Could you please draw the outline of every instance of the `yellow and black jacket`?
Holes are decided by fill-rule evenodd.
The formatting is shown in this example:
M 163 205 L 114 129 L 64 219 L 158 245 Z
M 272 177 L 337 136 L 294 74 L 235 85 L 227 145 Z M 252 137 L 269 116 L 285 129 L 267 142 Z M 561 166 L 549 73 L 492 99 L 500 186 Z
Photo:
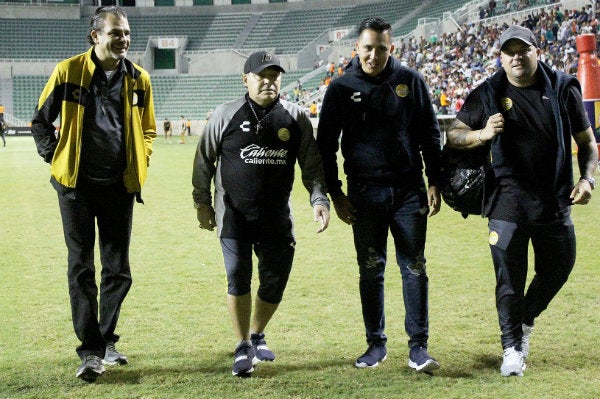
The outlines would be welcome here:
M 64 187 L 74 188 L 77 183 L 80 161 L 84 114 L 86 110 L 86 100 L 96 67 L 92 59 L 93 46 L 88 51 L 65 60 L 57 64 L 41 95 L 32 120 L 32 133 L 39 153 L 51 166 L 51 176 Z M 122 96 L 124 103 L 124 136 L 126 151 L 126 167 L 123 177 L 124 185 L 129 193 L 139 193 L 146 179 L 149 161 L 152 151 L 152 143 L 156 135 L 155 119 L 151 84 L 149 74 L 144 69 L 124 58 L 125 74 L 123 83 Z M 60 115 L 60 133 L 57 137 L 53 123 Z

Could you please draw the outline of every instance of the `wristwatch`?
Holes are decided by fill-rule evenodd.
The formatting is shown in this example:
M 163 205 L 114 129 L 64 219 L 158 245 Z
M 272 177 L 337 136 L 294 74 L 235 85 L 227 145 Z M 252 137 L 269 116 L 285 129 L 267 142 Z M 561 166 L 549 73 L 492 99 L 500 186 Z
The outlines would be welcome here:
M 584 180 L 588 181 L 593 191 L 594 188 L 595 190 L 595 179 L 592 177 L 581 176 L 580 180 Z

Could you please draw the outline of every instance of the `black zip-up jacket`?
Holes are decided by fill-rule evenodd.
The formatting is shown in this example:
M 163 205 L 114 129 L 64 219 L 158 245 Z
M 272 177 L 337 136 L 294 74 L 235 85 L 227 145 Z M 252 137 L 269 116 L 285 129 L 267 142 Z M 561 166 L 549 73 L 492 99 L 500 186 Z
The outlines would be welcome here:
M 313 129 L 307 114 L 296 104 L 281 100 L 277 101 L 264 110 L 256 104 L 252 105 L 247 93 L 243 98 L 221 105 L 215 109 L 204 130 L 196 151 L 192 178 L 194 202 L 198 204 L 212 204 L 211 185 L 214 178 L 214 206 L 219 237 L 243 239 L 255 242 L 268 239 L 294 238 L 293 221 L 290 205 L 290 196 L 293 186 L 296 161 L 300 166 L 302 181 L 310 196 L 311 206 L 322 205 L 329 208 L 325 187 L 321 161 L 313 134 Z M 255 112 L 259 115 L 261 122 L 257 124 Z M 251 106 L 258 109 L 252 111 Z
M 560 209 L 567 209 L 571 204 L 570 193 L 573 186 L 573 169 L 571 159 L 571 136 L 578 132 L 573 131 L 567 105 L 569 90 L 571 85 L 581 92 L 579 81 L 574 77 L 559 71 L 554 71 L 545 63 L 538 61 L 538 74 L 544 85 L 544 93 L 549 99 L 551 105 L 558 145 L 555 169 L 547 171 L 554 175 L 554 191 Z M 486 116 L 483 123 L 492 115 L 496 114 L 502 109 L 500 96 L 508 82 L 504 70 L 500 70 L 475 89 L 471 95 L 480 97 Z M 512 166 L 508 161 L 503 151 L 503 135 L 498 135 L 491 144 L 491 152 L 492 162 L 495 178 L 513 175 Z M 484 216 L 489 216 L 495 201 L 495 192 L 491 192 L 491 197 L 487 198 L 484 212 Z M 460 112 L 457 118 L 464 122 Z M 474 130 L 481 127 L 473 126 Z
M 384 71 L 375 78 L 366 75 L 361 68 L 359 58 L 355 57 L 349 64 L 344 75 L 334 80 L 328 88 L 324 98 L 318 129 L 317 141 L 323 162 L 328 190 L 333 198 L 342 194 L 337 165 L 336 154 L 339 148 L 338 140 L 342 133 L 341 146 L 344 162 L 344 171 L 349 181 L 395 186 L 422 185 L 423 160 L 429 186 L 436 186 L 440 180 L 440 131 L 425 81 L 418 72 L 402 66 L 396 58 L 390 57 Z

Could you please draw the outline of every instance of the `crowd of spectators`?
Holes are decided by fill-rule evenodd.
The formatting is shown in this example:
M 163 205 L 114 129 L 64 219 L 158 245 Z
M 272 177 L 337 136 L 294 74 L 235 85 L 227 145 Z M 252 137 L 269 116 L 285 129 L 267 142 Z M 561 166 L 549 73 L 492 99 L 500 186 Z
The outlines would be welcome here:
M 501 67 L 498 40 L 501 33 L 508 26 L 506 22 L 501 24 L 482 21 L 465 24 L 454 32 L 445 32 L 438 36 L 434 31 L 429 38 L 419 37 L 400 39 L 396 44 L 394 55 L 404 65 L 417 70 L 423 75 L 430 89 L 430 93 L 438 114 L 455 114 L 460 108 L 465 98 L 471 90 Z M 510 23 L 525 26 L 532 30 L 537 37 L 541 51 L 540 59 L 555 69 L 575 75 L 577 71 L 578 56 L 574 40 L 579 34 L 588 33 L 598 34 L 600 0 L 596 0 L 596 4 L 586 6 L 581 9 L 563 10 L 557 5 L 547 10 L 532 11 L 524 20 L 513 19 Z M 324 92 L 328 82 L 343 73 L 343 66 L 352 56 L 345 58 L 340 56 L 338 64 L 331 63 L 319 87 L 294 91 L 293 101 L 311 103 L 316 91 Z M 501 10 L 505 12 L 511 9 L 510 2 L 503 2 Z M 516 1 L 514 7 L 522 7 L 526 2 Z M 500 11 L 496 4 L 496 12 Z
M 407 41 L 401 40 L 397 47 L 395 56 L 405 65 L 418 70 L 423 74 L 430 88 L 432 97 L 440 113 L 453 113 L 460 109 L 462 100 L 471 90 L 501 67 L 499 56 L 498 40 L 502 31 L 507 28 L 508 24 L 478 22 L 463 25 L 460 30 L 438 36 L 434 33 L 428 38 L 411 38 Z M 583 33 L 598 34 L 598 16 L 590 4 L 580 10 L 561 10 L 557 5 L 548 11 L 542 10 L 529 14 L 525 20 L 520 21 L 513 19 L 511 23 L 528 27 L 536 34 L 541 52 L 540 59 L 555 69 L 575 75 L 577 71 L 578 56 L 575 44 L 576 36 Z M 440 103 L 443 91 L 452 104 L 445 109 Z
M 531 7 L 542 5 L 551 4 L 555 2 L 554 0 L 499 0 L 501 1 L 489 0 L 487 7 L 479 6 L 479 18 L 482 19 L 510 13 L 517 11 L 521 11 Z

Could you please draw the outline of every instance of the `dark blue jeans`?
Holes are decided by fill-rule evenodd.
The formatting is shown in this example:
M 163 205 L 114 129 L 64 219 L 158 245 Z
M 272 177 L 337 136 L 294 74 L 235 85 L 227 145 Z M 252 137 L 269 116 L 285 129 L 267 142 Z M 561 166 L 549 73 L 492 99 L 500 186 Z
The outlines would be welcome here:
M 122 183 L 111 186 L 100 186 L 81 184 L 75 189 L 69 189 L 53 182 L 57 191 L 66 245 L 68 249 L 68 282 L 73 323 L 76 335 L 82 344 L 76 350 L 81 359 L 90 354 L 103 358 L 107 341 L 117 342 L 119 338 L 115 331 L 122 304 L 132 284 L 129 260 L 129 250 L 132 221 L 134 194 L 127 193 Z M 100 258 L 102 268 L 99 295 L 95 275 L 94 252 L 96 222 L 98 226 Z
M 409 337 L 409 347 L 417 345 L 427 346 L 428 334 L 428 278 L 426 272 L 424 251 L 427 226 L 427 199 L 424 185 L 413 188 L 402 188 L 363 184 L 348 182 L 348 197 L 356 209 L 356 221 L 353 227 L 354 239 L 360 275 L 359 286 L 367 344 L 383 344 L 388 340 L 385 334 L 384 291 L 384 275 L 386 264 L 388 231 L 391 231 L 395 243 L 396 259 L 402 276 L 403 296 L 405 311 L 405 330 Z
M 574 227 L 570 219 L 562 223 L 535 225 L 518 224 L 494 219 L 489 219 L 489 242 L 496 275 L 496 304 L 501 332 L 501 341 L 504 349 L 514 346 L 520 348 L 522 333 L 521 324 L 534 325 L 534 319 L 542 313 L 567 280 L 574 266 L 576 253 L 576 243 Z M 525 290 L 528 268 L 528 248 L 531 240 L 535 256 L 534 265 L 535 274 L 525 294 Z

